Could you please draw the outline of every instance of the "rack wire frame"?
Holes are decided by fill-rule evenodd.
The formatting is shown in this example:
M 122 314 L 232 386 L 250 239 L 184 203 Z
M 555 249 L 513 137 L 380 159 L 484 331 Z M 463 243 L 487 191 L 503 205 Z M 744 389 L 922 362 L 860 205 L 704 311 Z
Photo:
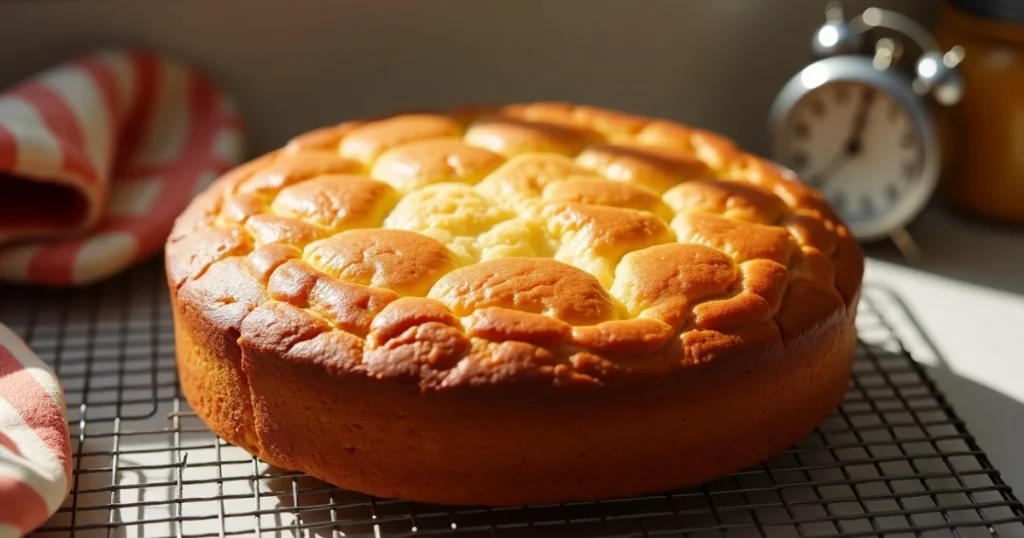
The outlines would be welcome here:
M 842 406 L 810 436 L 764 463 L 704 485 L 655 495 L 604 501 L 496 509 L 435 506 L 370 497 L 331 486 L 298 473 L 273 468 L 218 438 L 193 414 L 179 391 L 174 355 L 173 326 L 161 263 L 155 260 L 120 277 L 91 287 L 68 291 L 12 286 L 0 287 L 0 320 L 18 333 L 55 369 L 65 390 L 74 459 L 74 487 L 64 506 L 37 533 L 42 536 L 200 537 L 246 535 L 309 536 L 475 536 L 498 537 L 593 536 L 778 537 L 801 536 L 1005 536 L 1024 537 L 1024 509 L 904 342 L 928 341 L 896 295 L 882 289 L 866 287 L 858 317 L 858 349 L 850 389 Z

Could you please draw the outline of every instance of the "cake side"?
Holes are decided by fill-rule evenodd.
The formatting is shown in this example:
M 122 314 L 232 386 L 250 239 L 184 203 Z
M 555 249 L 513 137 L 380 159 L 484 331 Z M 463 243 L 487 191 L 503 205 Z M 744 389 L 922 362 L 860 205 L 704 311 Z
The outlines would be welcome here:
M 508 506 L 555 503 L 643 494 L 697 484 L 752 466 L 805 437 L 836 408 L 847 391 L 855 337 L 853 319 L 835 318 L 784 345 L 639 382 L 604 385 L 507 384 L 463 387 L 446 391 L 423 391 L 412 379 L 382 381 L 339 368 L 348 349 L 325 333 L 281 355 L 245 346 L 239 372 L 223 366 L 199 338 L 179 336 L 179 360 L 197 375 L 182 379 L 183 390 L 197 412 L 217 434 L 277 467 L 299 470 L 341 487 L 380 497 L 456 505 Z M 224 406 L 209 406 L 210 386 L 219 387 Z M 203 331 L 188 319 L 178 329 L 186 333 Z M 251 418 L 238 412 L 250 408 Z

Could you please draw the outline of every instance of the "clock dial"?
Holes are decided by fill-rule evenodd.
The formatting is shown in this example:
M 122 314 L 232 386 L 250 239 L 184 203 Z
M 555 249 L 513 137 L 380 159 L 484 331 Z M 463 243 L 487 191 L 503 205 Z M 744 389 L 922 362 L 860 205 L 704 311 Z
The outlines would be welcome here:
M 785 120 L 776 159 L 791 169 L 804 181 L 820 190 L 845 220 L 852 224 L 881 218 L 896 207 L 915 184 L 920 182 L 923 165 L 922 138 L 907 112 L 887 94 L 867 85 L 850 82 L 836 82 L 821 86 L 805 96 L 795 104 Z

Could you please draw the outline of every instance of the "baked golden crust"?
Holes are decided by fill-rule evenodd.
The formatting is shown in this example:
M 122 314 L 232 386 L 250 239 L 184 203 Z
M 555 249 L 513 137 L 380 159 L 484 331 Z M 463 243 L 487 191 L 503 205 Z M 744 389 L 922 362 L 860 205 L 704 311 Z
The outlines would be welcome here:
M 420 112 L 323 128 L 293 139 L 286 147 L 236 168 L 199 196 L 177 221 L 166 248 L 167 271 L 175 309 L 183 390 L 196 410 L 218 434 L 281 466 L 301 469 L 359 491 L 439 502 L 517 503 L 622 494 L 681 485 L 749 464 L 805 434 L 839 402 L 848 376 L 863 263 L 861 248 L 820 196 L 772 164 L 742 151 L 721 136 L 670 122 L 559 102 L 461 109 L 447 114 Z M 690 465 L 663 477 L 590 484 L 567 452 L 536 468 L 550 474 L 556 462 L 579 484 L 530 493 L 528 488 L 487 494 L 487 480 L 434 488 L 403 474 L 356 476 L 324 461 L 327 448 L 294 444 L 305 435 L 293 424 L 303 416 L 314 433 L 339 427 L 349 443 L 376 440 L 382 453 L 411 447 L 380 432 L 353 432 L 356 417 L 380 427 L 380 412 L 335 395 L 288 410 L 283 387 L 302 393 L 302 383 L 342 385 L 372 401 L 387 393 L 425 418 L 437 419 L 463 397 L 491 402 L 495 416 L 547 421 L 515 408 L 527 394 L 582 413 L 581 402 L 597 406 L 589 390 L 606 391 L 672 423 L 676 413 L 718 406 L 723 420 L 762 431 L 735 403 L 709 393 L 703 402 L 669 393 L 704 383 L 736 384 L 735 398 L 768 398 L 768 379 L 793 393 L 756 416 L 781 430 L 702 470 Z M 738 440 L 701 421 L 707 437 L 683 454 L 711 456 L 716 443 Z M 345 405 L 351 417 L 319 416 L 318 405 Z M 602 465 L 629 455 L 590 451 Z M 447 425 L 434 434 L 475 443 Z M 364 453 L 349 464 L 384 465 Z M 660 407 L 643 395 L 652 391 L 668 398 Z M 560 451 L 574 441 L 551 433 Z M 456 473 L 439 454 L 432 464 Z M 649 446 L 636 457 L 655 457 L 660 453 Z M 506 394 L 508 407 L 491 395 Z M 280 376 L 278 387 L 263 376 Z M 493 480 L 512 478 L 495 470 Z M 494 432 L 512 446 L 520 442 Z M 662 442 L 683 443 L 669 434 Z

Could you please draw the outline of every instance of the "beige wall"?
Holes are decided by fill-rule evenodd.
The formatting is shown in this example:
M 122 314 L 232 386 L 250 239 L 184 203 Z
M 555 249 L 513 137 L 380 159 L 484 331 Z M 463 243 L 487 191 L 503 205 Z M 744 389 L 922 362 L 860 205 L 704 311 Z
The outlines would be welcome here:
M 763 150 L 765 113 L 778 87 L 807 61 L 810 35 L 822 18 L 823 0 L 283 0 L 0 0 L 0 87 L 51 63 L 99 45 L 138 43 L 159 47 L 202 65 L 236 96 L 249 123 L 253 152 L 277 146 L 293 134 L 315 126 L 396 108 L 475 101 L 569 99 L 665 116 L 722 131 L 755 150 Z M 893 7 L 929 18 L 936 0 L 850 1 L 858 9 L 870 4 Z

